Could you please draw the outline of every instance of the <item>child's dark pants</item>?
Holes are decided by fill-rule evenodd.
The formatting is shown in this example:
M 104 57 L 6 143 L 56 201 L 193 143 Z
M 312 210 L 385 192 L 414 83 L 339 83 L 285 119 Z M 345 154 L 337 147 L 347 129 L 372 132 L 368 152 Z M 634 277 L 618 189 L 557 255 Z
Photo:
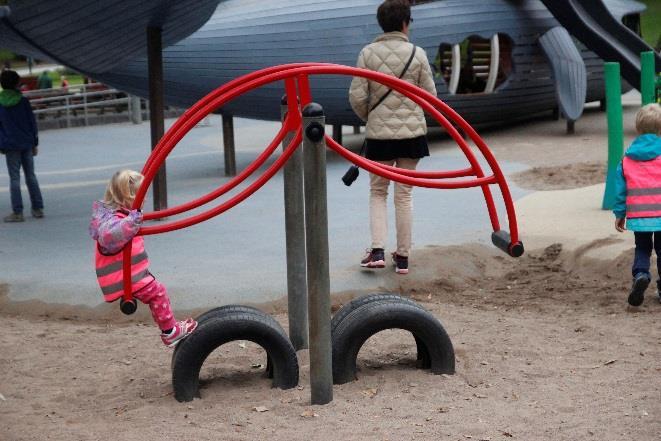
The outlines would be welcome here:
M 635 276 L 640 273 L 646 274 L 651 279 L 650 270 L 650 259 L 653 248 L 656 252 L 657 258 L 657 270 L 661 279 L 661 232 L 634 232 L 635 240 L 635 251 L 634 262 L 632 268 L 632 275 Z

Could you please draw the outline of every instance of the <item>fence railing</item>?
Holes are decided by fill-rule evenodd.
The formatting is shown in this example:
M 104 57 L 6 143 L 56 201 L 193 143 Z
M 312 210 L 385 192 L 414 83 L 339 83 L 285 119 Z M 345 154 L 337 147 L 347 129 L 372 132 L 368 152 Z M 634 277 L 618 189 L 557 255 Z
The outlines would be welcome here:
M 142 112 L 142 104 L 131 106 L 131 97 L 119 90 L 108 87 L 100 83 L 90 83 L 57 88 L 33 90 L 22 93 L 30 102 L 36 115 L 41 118 L 51 115 L 59 119 L 63 113 L 66 120 L 66 128 L 71 126 L 72 117 L 79 117 L 78 113 L 81 112 L 84 125 L 88 125 L 90 114 L 102 114 L 107 110 L 113 110 L 117 113 L 127 111 L 129 121 L 132 120 L 132 112 Z

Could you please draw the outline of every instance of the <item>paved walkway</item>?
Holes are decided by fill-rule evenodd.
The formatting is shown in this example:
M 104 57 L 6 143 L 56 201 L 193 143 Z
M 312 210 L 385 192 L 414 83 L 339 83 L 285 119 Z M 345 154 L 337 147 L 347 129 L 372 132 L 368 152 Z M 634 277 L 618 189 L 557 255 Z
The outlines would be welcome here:
M 93 244 L 87 232 L 91 203 L 102 196 L 108 178 L 118 169 L 126 167 L 141 169 L 149 150 L 149 126 L 124 124 L 42 132 L 40 136 L 40 154 L 35 161 L 46 205 L 44 220 L 29 218 L 23 224 L 0 224 L 0 283 L 8 283 L 10 298 L 14 300 L 38 299 L 53 303 L 95 305 L 102 303 L 93 268 Z M 274 300 L 286 295 L 286 285 L 282 177 L 280 173 L 256 194 L 230 211 L 205 223 L 179 231 L 147 238 L 153 273 L 169 287 L 176 308 L 210 307 L 230 302 L 257 302 Z M 382 285 L 382 276 L 360 271 L 357 264 L 369 243 L 368 208 L 368 175 L 363 171 L 354 186 L 346 187 L 339 181 L 348 166 L 344 160 L 331 154 L 328 166 L 328 190 L 332 292 L 339 292 L 357 289 L 375 289 Z M 490 243 L 490 224 L 480 189 L 446 191 L 415 189 L 414 247 L 470 242 Z M 220 119 L 212 116 L 211 125 L 194 129 L 172 154 L 167 163 L 169 204 L 173 206 L 205 194 L 228 180 L 223 175 Z M 277 130 L 277 123 L 237 119 L 236 128 L 238 169 L 244 168 L 265 147 Z M 454 144 L 446 140 L 434 142 L 432 156 L 423 162 L 424 169 L 448 169 L 465 167 L 466 162 Z M 8 213 L 10 209 L 6 168 L 0 167 L 0 212 Z M 345 144 L 356 146 L 363 140 L 346 129 Z M 526 168 L 518 164 L 500 164 L 509 173 Z M 514 197 L 524 196 L 524 191 L 513 187 Z M 390 232 L 390 248 L 394 247 L 394 232 Z M 395 224 L 391 212 L 390 226 Z

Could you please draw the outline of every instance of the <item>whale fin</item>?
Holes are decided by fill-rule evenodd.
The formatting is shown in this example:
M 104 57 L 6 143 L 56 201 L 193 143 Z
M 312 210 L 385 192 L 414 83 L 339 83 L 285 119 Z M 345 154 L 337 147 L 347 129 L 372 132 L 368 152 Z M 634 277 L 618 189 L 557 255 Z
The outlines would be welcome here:
M 559 26 L 551 29 L 539 38 L 539 42 L 551 66 L 560 110 L 567 120 L 575 121 L 582 115 L 587 92 L 587 73 L 585 64 L 572 38 L 564 27 Z

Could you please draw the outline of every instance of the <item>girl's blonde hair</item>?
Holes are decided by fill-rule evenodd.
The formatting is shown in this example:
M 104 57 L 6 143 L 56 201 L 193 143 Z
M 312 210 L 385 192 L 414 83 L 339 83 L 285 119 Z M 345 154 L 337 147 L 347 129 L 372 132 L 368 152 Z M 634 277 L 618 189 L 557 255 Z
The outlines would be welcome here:
M 115 208 L 131 208 L 137 192 L 143 180 L 143 175 L 138 172 L 131 170 L 121 170 L 116 172 L 108 183 L 104 197 L 104 203 L 112 206 Z

